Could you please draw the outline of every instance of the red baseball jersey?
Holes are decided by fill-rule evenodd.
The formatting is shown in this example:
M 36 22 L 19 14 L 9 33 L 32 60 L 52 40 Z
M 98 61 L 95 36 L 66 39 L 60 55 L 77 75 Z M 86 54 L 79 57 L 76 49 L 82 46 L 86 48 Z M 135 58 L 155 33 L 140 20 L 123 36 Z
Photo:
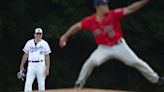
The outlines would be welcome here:
M 96 21 L 96 14 L 94 14 L 85 18 L 81 20 L 81 25 L 82 29 L 90 30 L 94 35 L 95 36 L 96 44 L 102 44 L 111 46 L 117 43 L 119 39 L 123 37 L 122 31 L 121 33 L 121 29 L 120 22 L 123 16 L 123 9 L 121 8 L 117 9 L 115 9 L 110 11 L 105 15 L 104 19 L 100 22 Z

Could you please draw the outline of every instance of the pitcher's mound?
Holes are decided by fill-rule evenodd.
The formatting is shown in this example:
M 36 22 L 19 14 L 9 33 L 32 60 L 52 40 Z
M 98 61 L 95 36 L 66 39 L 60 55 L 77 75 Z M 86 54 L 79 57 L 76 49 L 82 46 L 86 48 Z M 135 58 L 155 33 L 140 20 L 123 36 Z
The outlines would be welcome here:
M 131 92 L 133 91 L 128 91 L 114 90 L 100 89 L 93 89 L 89 88 L 79 89 L 69 89 L 65 88 L 67 89 L 55 89 L 49 90 L 51 89 L 45 91 L 48 92 Z M 36 92 L 38 91 L 33 91 Z

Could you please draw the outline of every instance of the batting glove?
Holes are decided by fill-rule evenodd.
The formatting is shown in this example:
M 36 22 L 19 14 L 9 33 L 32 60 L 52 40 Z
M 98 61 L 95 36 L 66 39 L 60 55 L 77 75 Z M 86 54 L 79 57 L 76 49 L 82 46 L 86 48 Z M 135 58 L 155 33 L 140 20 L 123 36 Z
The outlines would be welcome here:
M 17 78 L 22 80 L 23 82 L 24 80 L 25 75 L 26 76 L 25 70 L 22 70 L 17 73 Z

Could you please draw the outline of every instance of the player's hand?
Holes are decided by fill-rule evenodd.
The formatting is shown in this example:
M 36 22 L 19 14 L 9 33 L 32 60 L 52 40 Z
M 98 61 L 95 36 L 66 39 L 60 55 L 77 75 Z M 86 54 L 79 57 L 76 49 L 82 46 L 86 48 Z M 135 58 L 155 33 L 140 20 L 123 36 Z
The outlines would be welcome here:
M 63 35 L 63 36 L 60 37 L 60 40 L 59 44 L 61 48 L 65 47 L 67 42 L 67 37 Z
M 48 76 L 49 74 L 49 69 L 47 68 L 45 68 L 45 76 Z

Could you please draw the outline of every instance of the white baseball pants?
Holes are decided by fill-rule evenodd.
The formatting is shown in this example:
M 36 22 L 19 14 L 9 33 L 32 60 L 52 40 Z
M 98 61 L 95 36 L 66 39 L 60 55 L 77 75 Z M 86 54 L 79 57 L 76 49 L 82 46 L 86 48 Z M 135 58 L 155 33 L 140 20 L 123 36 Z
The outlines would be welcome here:
M 24 92 L 32 92 L 32 85 L 33 83 L 35 78 L 37 78 L 38 88 L 39 92 L 44 92 L 45 90 L 45 79 L 46 77 L 44 73 L 45 69 L 45 62 L 44 61 L 42 62 L 36 62 L 38 63 L 30 62 L 28 64 L 28 68 L 26 78 L 25 87 L 24 88 Z
M 122 37 L 121 41 L 122 42 L 118 44 L 113 46 L 99 45 L 97 48 L 91 55 L 84 64 L 82 68 L 77 81 L 76 80 L 76 84 L 80 84 L 82 88 L 85 83 L 87 79 L 91 73 L 94 68 L 95 67 L 100 65 L 104 63 L 108 60 L 112 58 L 113 58 L 117 59 L 121 61 L 125 64 L 127 65 L 135 68 L 142 73 L 143 76 L 151 82 L 153 83 L 157 83 L 159 79 L 159 77 L 157 73 L 153 71 L 153 69 L 146 63 L 142 60 L 136 56 L 136 55 L 128 46 L 124 39 Z

